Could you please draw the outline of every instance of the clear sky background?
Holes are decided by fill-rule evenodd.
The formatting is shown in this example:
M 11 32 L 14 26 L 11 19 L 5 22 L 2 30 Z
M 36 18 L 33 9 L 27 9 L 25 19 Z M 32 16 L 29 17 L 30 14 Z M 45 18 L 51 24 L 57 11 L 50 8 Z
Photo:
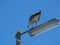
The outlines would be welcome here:
M 17 29 L 24 31 L 23 32 L 27 30 L 28 30 L 27 26 L 29 18 L 31 15 L 40 10 L 42 11 L 41 19 L 40 20 L 37 25 L 42 24 L 40 23 L 44 23 L 44 22 L 56 17 L 57 18 L 60 20 L 60 0 L 0 0 L 0 45 L 16 45 L 15 38 L 15 36 Z M 21 45 L 60 45 L 60 26 L 57 27 L 51 30 L 40 35 L 33 37 L 31 37 L 27 34 L 29 33 L 22 35 L 21 40 Z

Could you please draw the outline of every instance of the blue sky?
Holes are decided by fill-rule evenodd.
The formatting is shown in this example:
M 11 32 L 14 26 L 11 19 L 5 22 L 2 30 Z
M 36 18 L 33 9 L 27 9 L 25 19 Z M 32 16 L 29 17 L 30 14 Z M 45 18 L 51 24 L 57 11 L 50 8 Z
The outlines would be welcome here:
M 60 20 L 60 0 L 0 0 L 0 45 L 16 45 L 15 39 L 14 35 L 15 37 L 16 32 L 18 29 L 23 31 L 23 32 L 27 30 L 28 30 L 27 26 L 29 18 L 31 15 L 40 10 L 42 11 L 41 19 L 40 20 L 37 25 L 38 25 L 44 22 L 56 17 L 57 18 Z M 33 37 L 31 37 L 27 34 L 22 35 L 21 40 L 21 45 L 60 45 L 60 26 L 57 27 L 49 31 L 37 36 Z

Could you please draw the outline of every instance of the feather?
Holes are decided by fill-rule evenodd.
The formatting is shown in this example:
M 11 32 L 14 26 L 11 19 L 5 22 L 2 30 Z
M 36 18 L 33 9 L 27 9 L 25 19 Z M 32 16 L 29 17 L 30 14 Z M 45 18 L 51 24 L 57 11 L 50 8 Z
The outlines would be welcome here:
M 41 9 L 40 11 L 36 13 L 31 16 L 30 17 L 28 24 L 28 28 L 31 24 L 38 22 L 40 18 L 41 13 Z

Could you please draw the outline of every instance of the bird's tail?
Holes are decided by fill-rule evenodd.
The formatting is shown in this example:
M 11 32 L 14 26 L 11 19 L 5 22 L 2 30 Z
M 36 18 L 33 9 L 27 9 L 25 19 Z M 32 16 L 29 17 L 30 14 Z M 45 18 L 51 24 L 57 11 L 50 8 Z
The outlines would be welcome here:
M 27 27 L 29 27 L 31 23 L 32 22 L 29 22 Z
M 41 9 L 39 12 L 40 16 L 41 14 Z
M 31 26 L 30 25 L 29 22 L 27 27 Z

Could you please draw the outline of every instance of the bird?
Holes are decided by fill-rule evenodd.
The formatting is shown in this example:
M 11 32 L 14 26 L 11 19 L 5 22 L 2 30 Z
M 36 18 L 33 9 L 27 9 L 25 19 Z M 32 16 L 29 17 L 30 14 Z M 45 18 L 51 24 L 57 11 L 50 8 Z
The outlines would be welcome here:
M 30 16 L 28 23 L 28 28 L 31 24 L 33 27 L 33 24 L 38 22 L 40 19 L 41 14 L 41 10 L 39 11 L 34 14 Z

